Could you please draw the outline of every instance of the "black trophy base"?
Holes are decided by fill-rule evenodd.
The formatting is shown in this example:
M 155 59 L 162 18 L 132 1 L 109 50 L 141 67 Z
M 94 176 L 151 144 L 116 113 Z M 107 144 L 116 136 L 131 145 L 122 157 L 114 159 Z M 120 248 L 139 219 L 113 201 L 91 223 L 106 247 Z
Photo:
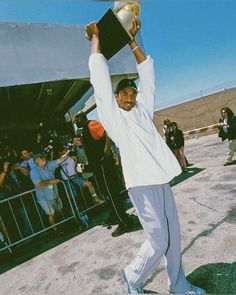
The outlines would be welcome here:
M 108 60 L 126 45 L 133 39 L 131 33 L 127 32 L 123 25 L 113 10 L 113 9 L 110 8 L 98 22 L 97 25 L 100 33 L 99 37 L 100 41 L 101 51 L 107 60 Z

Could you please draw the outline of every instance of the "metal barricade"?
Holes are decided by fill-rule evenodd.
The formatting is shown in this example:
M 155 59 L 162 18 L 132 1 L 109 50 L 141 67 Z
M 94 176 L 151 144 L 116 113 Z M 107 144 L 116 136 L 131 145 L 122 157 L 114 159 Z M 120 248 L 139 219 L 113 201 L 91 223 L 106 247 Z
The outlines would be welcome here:
M 57 226 L 74 219 L 77 224 L 79 216 L 74 207 L 75 202 L 73 195 L 67 188 L 66 184 L 62 180 L 57 184 L 58 196 L 62 203 L 62 207 L 60 219 L 52 225 L 49 225 L 46 215 L 36 200 L 36 194 L 37 190 L 43 187 L 33 189 L 25 192 L 5 199 L 0 201 L 0 205 L 4 216 L 1 216 L 0 233 L 0 252 L 8 249 L 11 253 L 11 247 L 47 231 L 52 229 Z M 5 232 L 7 229 L 7 238 L 1 227 L 5 226 Z
M 66 180 L 66 183 L 71 196 L 72 196 L 74 205 L 78 215 L 79 215 L 80 219 L 83 223 L 83 214 L 87 213 L 89 211 L 102 205 L 106 202 L 106 198 L 103 195 L 97 181 L 95 176 L 93 175 L 92 177 L 87 180 L 91 182 L 92 182 L 95 188 L 96 193 L 102 201 L 100 203 L 96 203 L 93 198 L 91 194 L 87 188 L 80 185 L 77 185 L 73 184 L 73 179 L 78 176 L 73 176 Z

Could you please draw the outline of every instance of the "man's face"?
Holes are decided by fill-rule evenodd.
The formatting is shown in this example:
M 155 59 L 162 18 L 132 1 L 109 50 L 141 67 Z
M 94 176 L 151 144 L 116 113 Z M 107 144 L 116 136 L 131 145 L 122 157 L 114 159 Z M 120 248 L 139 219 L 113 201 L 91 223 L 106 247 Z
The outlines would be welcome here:
M 171 122 L 168 120 L 166 120 L 166 124 L 168 127 L 171 126 Z
M 78 115 L 77 117 L 76 115 L 75 122 L 78 128 L 83 127 L 83 126 L 86 121 L 83 115 Z
M 137 94 L 136 90 L 131 87 L 127 87 L 119 91 L 119 93 L 115 94 L 116 99 L 119 107 L 124 110 L 129 111 L 133 108 L 136 103 L 136 100 Z
M 31 156 L 29 151 L 25 150 L 21 151 L 21 158 L 24 160 L 29 160 Z
M 73 138 L 73 144 L 77 147 L 78 147 L 82 146 L 82 143 L 80 139 L 78 138 Z
M 174 131 L 177 130 L 177 125 L 171 125 L 171 126 Z
M 46 164 L 46 158 L 44 157 L 38 157 L 40 158 L 36 158 L 35 161 L 36 165 L 37 165 L 42 168 L 44 168 Z

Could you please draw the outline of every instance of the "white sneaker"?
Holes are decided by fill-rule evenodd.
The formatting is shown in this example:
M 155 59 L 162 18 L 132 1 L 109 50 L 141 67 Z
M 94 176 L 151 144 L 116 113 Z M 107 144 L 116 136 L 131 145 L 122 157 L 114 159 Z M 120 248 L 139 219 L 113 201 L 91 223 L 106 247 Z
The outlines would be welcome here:
M 125 272 L 123 269 L 121 272 L 122 279 L 123 278 L 127 285 L 128 291 L 128 293 L 135 294 L 143 294 L 144 292 L 143 288 L 139 287 L 140 288 L 136 288 L 129 284 L 126 277 Z
M 192 285 L 190 285 L 190 289 L 183 294 L 206 294 L 206 291 L 203 289 L 199 287 Z

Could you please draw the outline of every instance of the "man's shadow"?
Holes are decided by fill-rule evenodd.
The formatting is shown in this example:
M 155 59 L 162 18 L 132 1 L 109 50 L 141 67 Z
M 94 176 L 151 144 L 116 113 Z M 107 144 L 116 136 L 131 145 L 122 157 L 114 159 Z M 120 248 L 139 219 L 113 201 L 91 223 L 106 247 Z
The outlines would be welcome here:
M 196 269 L 190 274 L 186 278 L 194 285 L 199 286 L 205 289 L 209 293 L 213 293 L 217 294 L 222 293 L 236 293 L 236 262 L 232 263 L 215 263 L 203 265 Z
M 227 294 L 236 294 L 236 262 L 232 263 L 213 263 L 200 266 L 187 276 L 187 280 L 192 284 L 199 287 L 205 289 L 207 293 L 222 294 L 222 293 Z M 144 285 L 144 293 L 158 294 L 157 291 L 148 290 Z M 151 277 L 150 281 L 152 281 L 160 271 Z

